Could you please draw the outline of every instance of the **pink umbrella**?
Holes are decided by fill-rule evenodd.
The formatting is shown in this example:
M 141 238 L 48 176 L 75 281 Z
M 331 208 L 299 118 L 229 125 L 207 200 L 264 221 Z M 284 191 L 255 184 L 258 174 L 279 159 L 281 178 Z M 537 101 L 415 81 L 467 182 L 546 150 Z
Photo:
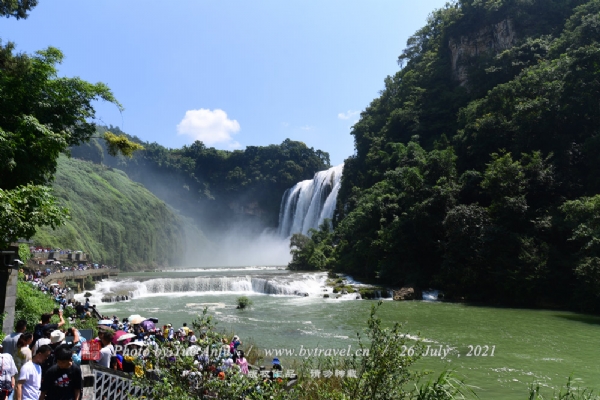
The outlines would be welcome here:
M 130 337 L 129 339 L 119 340 L 119 338 L 125 335 L 128 335 L 128 333 L 122 330 L 119 330 L 114 333 L 112 341 L 112 344 L 116 345 L 119 344 L 123 345 L 127 344 L 130 340 Z

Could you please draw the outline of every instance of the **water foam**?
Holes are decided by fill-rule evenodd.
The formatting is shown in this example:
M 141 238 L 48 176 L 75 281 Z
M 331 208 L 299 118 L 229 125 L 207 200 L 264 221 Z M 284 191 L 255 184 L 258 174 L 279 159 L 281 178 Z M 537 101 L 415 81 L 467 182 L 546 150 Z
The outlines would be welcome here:
M 144 281 L 122 280 L 105 280 L 97 284 L 97 288 L 92 293 L 91 302 L 99 302 L 104 298 L 113 298 L 117 296 L 128 296 L 128 298 L 140 298 L 161 295 L 177 296 L 186 295 L 221 294 L 226 293 L 251 295 L 256 294 L 290 296 L 322 296 L 327 276 L 323 273 L 316 274 L 299 274 L 282 277 L 266 277 L 246 275 L 221 277 L 208 277 L 202 276 L 189 278 L 168 278 L 152 279 Z
M 344 165 L 342 164 L 324 171 L 317 172 L 312 180 L 307 180 L 300 182 L 285 192 L 280 206 L 279 227 L 279 235 L 282 237 L 288 237 L 295 233 L 301 233 L 306 235 L 311 228 L 317 229 L 322 222 L 327 218 L 331 219 L 335 209 L 337 198 L 341 185 L 341 178 Z

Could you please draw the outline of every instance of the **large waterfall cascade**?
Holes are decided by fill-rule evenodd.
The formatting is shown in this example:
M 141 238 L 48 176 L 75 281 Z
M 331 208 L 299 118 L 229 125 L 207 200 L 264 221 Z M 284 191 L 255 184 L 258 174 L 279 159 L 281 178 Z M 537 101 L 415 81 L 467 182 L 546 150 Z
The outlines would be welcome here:
M 300 233 L 307 234 L 310 228 L 318 229 L 319 225 L 327 218 L 331 219 L 335 210 L 337 197 L 341 184 L 341 178 L 344 164 L 342 164 L 323 171 L 316 173 L 313 179 L 300 182 L 285 192 L 281 203 L 279 221 L 279 235 L 282 237 L 288 237 L 295 233 Z

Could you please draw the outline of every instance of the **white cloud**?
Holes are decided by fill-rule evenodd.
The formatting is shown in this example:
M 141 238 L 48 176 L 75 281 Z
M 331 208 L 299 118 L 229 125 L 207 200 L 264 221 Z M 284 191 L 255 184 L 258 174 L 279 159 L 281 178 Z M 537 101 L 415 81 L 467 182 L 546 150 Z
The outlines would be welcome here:
M 177 126 L 177 131 L 179 135 L 188 135 L 194 140 L 199 140 L 208 145 L 213 145 L 219 143 L 227 144 L 231 148 L 236 148 L 240 147 L 240 143 L 233 141 L 232 135 L 236 133 L 241 129 L 239 123 L 235 120 L 228 119 L 226 112 L 220 109 L 216 109 L 212 111 L 208 109 L 199 109 L 197 110 L 188 110 L 182 120 Z
M 338 118 L 343 120 L 347 120 L 354 116 L 359 114 L 361 112 L 359 111 L 353 111 L 349 110 L 345 113 L 340 113 L 338 114 Z
M 306 125 L 299 128 L 306 131 L 314 130 L 313 129 L 315 128 L 312 126 Z

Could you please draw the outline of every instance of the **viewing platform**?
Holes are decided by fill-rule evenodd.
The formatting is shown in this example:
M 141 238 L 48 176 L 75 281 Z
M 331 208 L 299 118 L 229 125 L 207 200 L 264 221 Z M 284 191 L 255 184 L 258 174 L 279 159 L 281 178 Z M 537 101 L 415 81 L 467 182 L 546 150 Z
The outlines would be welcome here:
M 73 252 L 69 253 L 57 251 L 51 251 L 47 252 L 31 252 L 31 259 L 35 262 L 43 262 L 46 260 L 51 259 L 59 261 L 78 262 L 85 262 L 90 261 L 87 254 L 82 252 Z
M 103 279 L 107 279 L 111 277 L 118 276 L 120 270 L 105 268 L 98 269 L 90 269 L 84 270 L 66 271 L 57 273 L 53 273 L 47 276 L 42 277 L 42 281 L 47 284 L 58 283 L 63 284 L 67 281 L 73 281 L 77 284 L 76 293 L 81 292 L 84 288 L 84 281 L 89 275 L 95 281 L 99 281 Z

